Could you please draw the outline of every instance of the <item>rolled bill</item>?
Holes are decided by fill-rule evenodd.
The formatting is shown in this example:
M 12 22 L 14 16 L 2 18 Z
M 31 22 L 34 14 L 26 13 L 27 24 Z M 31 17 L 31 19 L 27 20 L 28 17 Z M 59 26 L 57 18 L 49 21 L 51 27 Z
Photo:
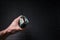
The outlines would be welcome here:
M 20 27 L 22 28 L 26 27 L 26 26 L 29 22 L 29 21 L 25 16 L 21 15 L 20 16 Z

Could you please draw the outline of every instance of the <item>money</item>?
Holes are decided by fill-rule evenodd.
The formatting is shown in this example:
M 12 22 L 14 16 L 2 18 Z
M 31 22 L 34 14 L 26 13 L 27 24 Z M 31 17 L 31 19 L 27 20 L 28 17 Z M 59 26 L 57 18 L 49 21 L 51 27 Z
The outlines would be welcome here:
M 27 16 L 20 15 L 20 27 L 22 28 L 26 27 L 26 26 L 29 22 L 29 20 L 25 17 Z

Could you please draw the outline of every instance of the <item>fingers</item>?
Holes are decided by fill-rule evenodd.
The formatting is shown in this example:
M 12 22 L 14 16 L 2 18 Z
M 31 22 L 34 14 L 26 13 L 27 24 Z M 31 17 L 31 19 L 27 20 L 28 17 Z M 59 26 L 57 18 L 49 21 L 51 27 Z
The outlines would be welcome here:
M 20 19 L 20 16 L 16 18 L 15 17 L 14 22 L 18 23 Z
M 16 28 L 17 30 L 25 30 L 19 26 L 18 22 L 19 24 L 20 16 L 18 16 L 17 18 L 14 19 L 13 23 L 12 22 L 13 26 L 15 25 L 16 27 L 18 27 Z M 18 28 L 18 29 L 17 28 Z

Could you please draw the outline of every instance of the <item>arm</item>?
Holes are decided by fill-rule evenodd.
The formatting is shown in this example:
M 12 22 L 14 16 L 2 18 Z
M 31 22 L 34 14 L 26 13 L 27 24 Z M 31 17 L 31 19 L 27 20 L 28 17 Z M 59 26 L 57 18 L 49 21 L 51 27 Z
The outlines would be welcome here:
M 7 32 L 5 30 L 1 30 L 3 31 L 0 31 L 0 40 L 4 40 L 6 36 Z
M 20 27 L 19 27 L 18 23 L 20 19 L 20 16 L 15 19 L 14 20 L 9 26 L 7 26 L 9 27 L 4 30 L 0 31 L 0 40 L 3 40 L 10 35 L 22 30 L 24 30 Z

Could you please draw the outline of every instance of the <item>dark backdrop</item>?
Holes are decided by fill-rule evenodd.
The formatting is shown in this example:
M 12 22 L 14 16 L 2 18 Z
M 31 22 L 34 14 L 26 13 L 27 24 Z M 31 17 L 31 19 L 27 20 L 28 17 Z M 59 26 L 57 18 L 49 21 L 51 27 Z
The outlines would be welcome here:
M 1 1 L 0 2 L 0 30 L 2 30 L 8 27 L 11 22 L 17 17 L 22 14 L 20 13 L 19 13 L 17 9 L 20 8 L 22 8 L 24 12 L 23 11 L 23 15 L 24 15 L 28 18 L 30 22 L 28 26 L 27 24 L 26 30 L 22 32 L 22 31 L 19 32 L 9 36 L 9 37 L 6 38 L 6 40 L 55 40 L 55 39 L 59 40 L 60 31 L 59 33 L 60 29 L 59 30 L 60 26 L 59 28 L 60 24 L 60 20 L 59 22 L 60 18 L 60 14 L 56 14 L 59 13 L 59 9 L 58 4 L 60 3 L 57 2 L 56 4 L 56 1 L 51 2 L 53 1 L 12 1 L 4 0 L 6 1 L 3 0 Z M 57 5 L 57 6 L 56 7 L 56 5 Z

